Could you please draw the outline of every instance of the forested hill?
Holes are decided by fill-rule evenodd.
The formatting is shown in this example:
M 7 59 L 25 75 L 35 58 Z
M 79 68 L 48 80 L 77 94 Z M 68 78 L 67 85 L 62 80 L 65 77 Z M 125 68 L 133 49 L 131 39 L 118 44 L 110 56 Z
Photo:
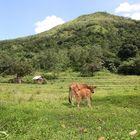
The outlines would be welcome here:
M 15 62 L 17 63 L 22 61 L 25 62 L 29 61 L 32 67 L 37 70 L 42 69 L 49 71 L 56 70 L 66 70 L 67 68 L 71 68 L 74 70 L 79 71 L 83 74 L 93 74 L 94 71 L 99 70 L 106 67 L 109 71 L 118 72 L 128 74 L 139 74 L 140 72 L 140 25 L 140 21 L 130 19 L 109 14 L 104 12 L 97 12 L 97 13 L 86 15 L 81 16 L 74 20 L 58 26 L 48 31 L 39 34 L 17 39 L 11 40 L 0 41 L 0 69 L 1 73 L 9 71 L 10 70 L 6 70 L 11 67 L 11 63 Z

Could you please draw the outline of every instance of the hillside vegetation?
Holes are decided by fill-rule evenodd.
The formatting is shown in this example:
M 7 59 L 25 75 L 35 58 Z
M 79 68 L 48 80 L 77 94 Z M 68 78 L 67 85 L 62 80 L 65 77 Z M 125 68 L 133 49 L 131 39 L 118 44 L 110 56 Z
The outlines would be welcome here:
M 97 12 L 97 13 L 86 15 L 81 16 L 74 20 L 58 26 L 48 31 L 38 34 L 22 38 L 18 38 L 13 40 L 8 40 L 0 41 L 0 73 L 5 74 L 16 74 L 20 76 L 30 73 L 29 69 L 35 70 L 56 71 L 63 71 L 70 68 L 75 71 L 80 71 L 81 75 L 93 75 L 94 72 L 105 68 L 112 72 L 116 72 L 124 74 L 133 74 L 140 75 L 140 21 L 138 21 L 122 17 L 112 15 L 107 13 L 101 12 Z

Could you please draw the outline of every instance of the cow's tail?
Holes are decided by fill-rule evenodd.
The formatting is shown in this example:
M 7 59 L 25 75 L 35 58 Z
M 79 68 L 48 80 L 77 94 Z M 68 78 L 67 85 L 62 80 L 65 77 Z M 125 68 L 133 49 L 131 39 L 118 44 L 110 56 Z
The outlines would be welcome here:
M 70 87 L 69 88 L 69 93 L 68 97 L 69 103 L 72 103 L 72 91 Z

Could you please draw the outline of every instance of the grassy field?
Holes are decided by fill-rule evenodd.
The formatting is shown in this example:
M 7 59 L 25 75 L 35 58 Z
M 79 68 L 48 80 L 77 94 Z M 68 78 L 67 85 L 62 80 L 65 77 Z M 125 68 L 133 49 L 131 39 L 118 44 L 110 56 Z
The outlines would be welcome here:
M 13 140 L 97 140 L 101 137 L 103 137 L 107 140 L 140 140 L 140 76 L 121 76 L 112 74 L 105 72 L 98 72 L 95 76 L 91 77 L 81 77 L 74 73 L 62 73 L 57 80 L 50 81 L 46 84 L 42 85 L 32 84 L 11 84 L 1 83 L 0 86 L 0 139 Z M 80 110 L 75 106 L 74 107 L 69 104 L 67 99 L 68 93 L 68 85 L 73 82 L 80 82 L 84 83 L 93 84 L 97 86 L 95 93 L 92 97 L 92 109 L 88 108 L 85 102 L 82 103 Z M 128 133 L 135 130 L 138 132 L 132 136 Z

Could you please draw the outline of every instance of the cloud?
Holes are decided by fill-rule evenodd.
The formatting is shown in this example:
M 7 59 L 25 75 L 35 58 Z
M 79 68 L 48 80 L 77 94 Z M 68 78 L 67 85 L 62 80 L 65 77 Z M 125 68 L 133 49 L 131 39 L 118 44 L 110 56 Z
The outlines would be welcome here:
M 136 4 L 130 4 L 127 2 L 123 2 L 125 3 L 121 3 L 119 6 L 119 8 L 118 6 L 115 10 L 116 13 L 123 12 L 131 12 L 140 11 L 140 3 Z
M 44 20 L 36 22 L 35 24 L 36 28 L 35 29 L 35 33 L 40 33 L 44 31 L 46 31 L 60 24 L 63 24 L 65 21 L 59 17 L 52 15 L 54 16 L 47 16 Z
M 131 15 L 132 19 L 140 20 L 140 12 L 136 13 L 134 13 Z
M 123 2 L 125 3 L 121 3 L 115 10 L 116 13 L 119 13 L 126 17 L 129 17 L 133 19 L 140 20 L 140 3 L 130 4 L 127 2 Z

